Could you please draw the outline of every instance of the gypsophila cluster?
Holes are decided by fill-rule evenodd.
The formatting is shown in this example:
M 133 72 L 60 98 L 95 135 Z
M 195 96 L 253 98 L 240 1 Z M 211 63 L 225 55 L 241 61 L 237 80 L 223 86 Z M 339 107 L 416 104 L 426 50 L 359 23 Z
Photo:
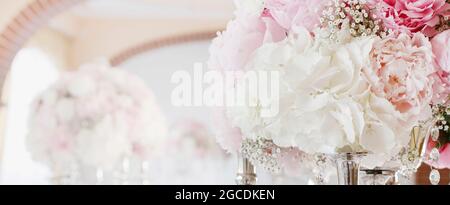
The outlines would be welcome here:
M 258 165 L 271 172 L 276 173 L 280 172 L 281 168 L 280 164 L 278 162 L 278 157 L 282 150 L 272 142 L 264 139 L 259 138 L 255 140 L 246 139 L 242 142 L 241 149 L 242 155 L 250 160 L 253 164 Z
M 349 25 L 350 29 L 350 32 L 353 37 L 364 36 L 376 35 L 384 37 L 388 34 L 387 30 L 381 26 L 381 20 L 378 20 L 376 15 L 371 13 L 369 9 L 365 5 L 367 0 L 332 0 L 328 5 L 322 13 L 322 17 L 320 18 L 320 22 L 324 28 L 328 30 L 330 40 L 336 40 L 336 33 L 345 25 Z
M 437 123 L 436 124 L 436 128 L 438 128 L 440 130 L 446 132 L 444 133 L 448 133 L 449 129 L 449 122 L 448 122 L 450 118 L 450 107 L 449 107 L 442 105 L 436 105 L 434 106 L 433 107 L 433 111 L 434 117 Z
M 446 30 L 450 29 L 450 17 L 448 16 L 439 16 L 439 22 L 436 26 L 435 28 L 438 32 L 442 32 Z

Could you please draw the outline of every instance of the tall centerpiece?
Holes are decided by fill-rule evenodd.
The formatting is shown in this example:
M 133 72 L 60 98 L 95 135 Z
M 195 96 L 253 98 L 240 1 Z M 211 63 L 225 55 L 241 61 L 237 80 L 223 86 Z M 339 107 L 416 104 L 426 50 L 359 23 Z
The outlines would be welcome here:
M 410 169 L 407 160 L 420 161 L 421 144 L 425 143 L 432 112 L 431 105 L 434 97 L 448 95 L 448 87 L 437 89 L 439 82 L 436 78 L 441 72 L 435 62 L 439 53 L 445 52 L 449 48 L 430 43 L 449 28 L 450 2 L 443 0 L 414 1 L 410 0 L 331 0 L 327 1 L 295 0 L 236 0 L 237 9 L 234 20 L 229 23 L 226 30 L 218 35 L 210 49 L 209 67 L 224 72 L 236 72 L 234 84 L 230 89 L 254 93 L 245 72 L 263 72 L 276 73 L 279 98 L 267 100 L 267 96 L 255 95 L 247 96 L 246 103 L 227 107 L 226 114 L 232 127 L 240 131 L 242 144 L 239 150 L 254 163 L 265 164 L 270 168 L 283 169 L 281 157 L 284 150 L 296 150 L 307 155 L 332 156 L 337 163 L 340 184 L 358 184 L 360 166 L 371 169 L 391 167 L 395 169 Z M 280 108 L 274 116 L 268 116 L 263 113 L 264 109 L 273 106 Z M 265 85 L 273 83 L 261 78 L 256 89 L 267 89 Z M 448 64 L 448 58 L 441 60 Z
M 56 184 L 64 184 L 83 183 L 79 176 L 81 171 L 87 168 L 95 172 L 95 183 L 106 183 L 106 172 L 113 172 L 114 181 L 121 184 L 126 182 L 129 175 L 130 163 L 135 159 L 143 163 L 141 168 L 145 168 L 145 162 L 157 153 L 162 144 L 167 131 L 164 117 L 156 102 L 152 93 L 141 79 L 123 70 L 104 64 L 88 64 L 75 71 L 64 72 L 59 80 L 40 95 L 33 104 L 29 125 L 29 133 L 27 137 L 27 144 L 34 160 L 47 164 L 54 172 Z M 92 184 L 91 180 L 84 183 Z

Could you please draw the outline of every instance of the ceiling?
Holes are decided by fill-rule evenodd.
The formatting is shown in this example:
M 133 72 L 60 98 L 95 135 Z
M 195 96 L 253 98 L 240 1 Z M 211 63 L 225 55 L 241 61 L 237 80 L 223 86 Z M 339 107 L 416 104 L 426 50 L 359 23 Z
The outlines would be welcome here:
M 87 21 L 91 21 L 95 19 L 112 20 L 122 19 L 123 20 L 155 20 L 159 21 L 170 20 L 187 20 L 196 21 L 194 20 L 221 21 L 225 22 L 233 17 L 234 5 L 233 0 L 88 0 L 80 4 L 52 19 L 49 24 L 49 27 L 70 36 L 76 35 L 82 26 Z
M 220 19 L 232 17 L 234 6 L 232 0 L 125 0 L 90 0 L 72 9 L 72 13 L 77 16 L 85 17 L 108 18 L 150 18 L 154 19 L 167 18 L 220 18 Z

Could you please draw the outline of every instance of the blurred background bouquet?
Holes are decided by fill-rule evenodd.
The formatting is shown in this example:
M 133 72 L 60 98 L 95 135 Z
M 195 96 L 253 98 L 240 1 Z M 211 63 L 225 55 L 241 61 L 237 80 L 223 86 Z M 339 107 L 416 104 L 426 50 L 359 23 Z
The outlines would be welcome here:
M 144 161 L 158 153 L 167 133 L 167 127 L 165 118 L 157 104 L 152 93 L 141 79 L 136 76 L 118 68 L 113 68 L 106 64 L 87 64 L 76 71 L 64 73 L 58 81 L 39 96 L 33 104 L 32 112 L 29 122 L 29 134 L 27 138 L 27 145 L 32 154 L 34 159 L 43 162 L 52 167 L 57 174 L 67 173 L 74 170 L 67 170 L 75 167 L 81 170 L 85 167 L 93 167 L 99 170 L 111 170 L 119 164 L 125 158 L 138 158 Z

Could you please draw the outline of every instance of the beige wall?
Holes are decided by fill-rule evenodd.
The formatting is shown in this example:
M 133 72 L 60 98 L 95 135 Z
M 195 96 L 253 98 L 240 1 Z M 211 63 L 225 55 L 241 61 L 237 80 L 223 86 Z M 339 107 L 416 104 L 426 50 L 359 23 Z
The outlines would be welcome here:
M 0 0 L 0 31 L 2 31 L 9 22 L 24 8 L 31 2 L 34 0 Z
M 36 32 L 33 36 L 27 43 L 24 47 L 33 47 L 38 48 L 45 52 L 49 57 L 53 59 L 59 69 L 68 69 L 73 67 L 73 65 L 70 56 L 73 42 L 72 38 L 62 33 L 49 28 L 42 28 Z
M 185 22 L 181 20 L 157 20 L 117 19 L 86 19 L 73 26 L 79 32 L 74 35 L 67 31 L 72 29 L 68 25 L 64 28 L 51 26 L 39 29 L 27 43 L 24 47 L 36 47 L 41 49 L 54 59 L 59 69 L 75 69 L 80 65 L 98 58 L 111 58 L 125 50 L 146 42 L 177 35 L 204 31 L 219 30 L 224 29 L 227 20 Z
M 155 40 L 165 37 L 182 34 L 188 34 L 194 32 L 215 30 L 219 30 L 226 26 L 226 20 L 210 21 L 206 20 L 202 21 L 198 20 L 194 21 L 172 20 L 129 20 L 119 19 L 115 20 L 107 19 L 91 19 L 84 22 L 80 33 L 75 38 L 72 51 L 72 59 L 75 64 L 80 64 L 94 59 L 100 57 L 105 57 L 109 58 L 129 48 L 148 41 Z

